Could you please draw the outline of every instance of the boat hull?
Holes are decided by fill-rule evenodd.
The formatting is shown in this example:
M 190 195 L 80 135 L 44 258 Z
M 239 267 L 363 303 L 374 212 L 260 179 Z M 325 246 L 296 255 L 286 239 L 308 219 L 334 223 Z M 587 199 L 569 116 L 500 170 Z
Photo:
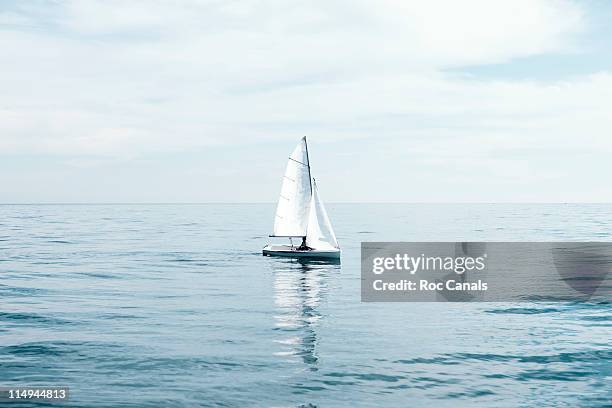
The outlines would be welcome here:
M 267 245 L 262 252 L 264 256 L 272 256 L 296 258 L 319 259 L 340 259 L 341 249 L 319 250 L 298 250 L 296 246 L 282 245 Z

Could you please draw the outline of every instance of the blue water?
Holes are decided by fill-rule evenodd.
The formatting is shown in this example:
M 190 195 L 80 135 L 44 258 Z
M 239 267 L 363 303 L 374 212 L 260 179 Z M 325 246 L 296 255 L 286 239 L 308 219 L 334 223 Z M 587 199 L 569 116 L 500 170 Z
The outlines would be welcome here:
M 319 406 L 323 407 L 436 406 L 608 406 L 612 398 L 612 306 L 608 303 L 491 303 L 468 304 L 426 303 L 360 303 L 359 247 L 361 241 L 392 240 L 494 241 L 585 240 L 612 241 L 612 205 L 375 205 L 341 204 L 327 206 L 343 250 L 342 265 L 309 264 L 261 256 L 260 249 L 267 243 L 274 212 L 274 205 L 0 205 L 0 385 L 69 385 L 72 391 L 69 406 L 89 407 L 204 406 Z

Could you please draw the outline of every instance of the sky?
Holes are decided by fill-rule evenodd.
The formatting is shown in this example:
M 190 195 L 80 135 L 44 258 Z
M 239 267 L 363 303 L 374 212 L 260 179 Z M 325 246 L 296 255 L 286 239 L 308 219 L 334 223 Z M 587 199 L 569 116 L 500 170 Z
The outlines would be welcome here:
M 308 137 L 312 169 L 324 201 L 332 202 L 612 202 L 612 3 L 604 0 L 422 1 L 379 0 L 271 1 L 22 1 L 0 0 L 0 203 L 173 202 L 276 202 L 287 157 L 304 134 Z

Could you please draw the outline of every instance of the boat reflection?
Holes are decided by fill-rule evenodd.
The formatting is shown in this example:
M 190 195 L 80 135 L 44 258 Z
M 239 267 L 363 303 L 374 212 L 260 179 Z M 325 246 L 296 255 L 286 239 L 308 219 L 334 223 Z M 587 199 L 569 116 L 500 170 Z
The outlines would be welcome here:
M 327 294 L 327 289 L 326 275 L 340 269 L 340 263 L 286 259 L 275 259 L 272 264 L 274 269 L 274 289 L 276 312 L 274 316 L 275 320 L 275 329 L 279 334 L 279 338 L 274 341 L 280 348 L 273 354 L 290 360 L 299 359 L 312 370 L 317 370 L 318 357 L 317 350 L 318 337 L 317 328 L 322 317 L 318 307 Z

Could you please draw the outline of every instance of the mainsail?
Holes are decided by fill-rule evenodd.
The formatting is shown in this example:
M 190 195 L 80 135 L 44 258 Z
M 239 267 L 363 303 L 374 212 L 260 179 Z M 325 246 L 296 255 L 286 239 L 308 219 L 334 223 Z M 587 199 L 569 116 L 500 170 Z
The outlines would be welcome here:
M 284 176 L 274 224 L 274 236 L 297 237 L 302 237 L 307 235 L 308 220 L 310 209 L 312 193 L 312 189 L 310 177 L 310 169 L 307 146 L 305 136 L 290 155 Z
M 319 196 L 316 184 L 313 178 L 312 187 L 312 193 L 309 218 L 307 230 L 307 237 L 306 242 L 308 246 L 314 249 L 326 249 L 339 248 L 338 243 L 331 224 L 324 206 Z

